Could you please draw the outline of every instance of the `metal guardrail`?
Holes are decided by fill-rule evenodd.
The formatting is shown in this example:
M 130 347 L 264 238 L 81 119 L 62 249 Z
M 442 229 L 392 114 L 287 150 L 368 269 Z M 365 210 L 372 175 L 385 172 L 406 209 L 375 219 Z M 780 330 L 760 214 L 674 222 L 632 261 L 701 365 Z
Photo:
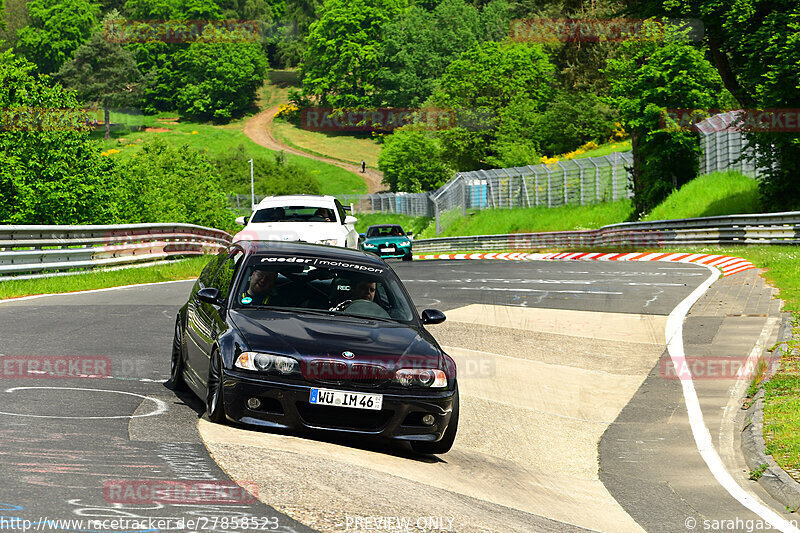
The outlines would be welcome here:
M 100 267 L 153 261 L 179 256 L 212 253 L 226 246 L 231 240 L 232 236 L 223 231 L 190 224 L 132 224 L 128 225 L 79 225 L 73 226 L 51 225 L 0 225 L 0 277 L 44 277 L 46 272 Z
M 800 244 L 800 212 L 736 215 L 647 222 L 625 223 L 610 225 L 594 230 L 451 237 L 415 240 L 413 249 L 415 254 L 468 251 L 535 250 L 546 248 L 584 248 L 636 246 L 661 247 L 679 245 L 767 245 L 771 244 L 794 245 Z

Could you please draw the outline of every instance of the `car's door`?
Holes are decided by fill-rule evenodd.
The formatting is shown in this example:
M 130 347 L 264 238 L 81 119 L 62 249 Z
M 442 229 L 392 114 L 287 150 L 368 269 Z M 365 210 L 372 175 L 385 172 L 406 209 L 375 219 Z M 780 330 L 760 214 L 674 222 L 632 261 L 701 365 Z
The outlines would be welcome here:
M 198 324 L 202 324 L 202 334 L 198 334 L 198 349 L 197 357 L 193 362 L 195 371 L 205 388 L 207 380 L 211 353 L 217 339 L 227 328 L 226 315 L 232 299 L 231 294 L 237 271 L 242 262 L 243 254 L 242 250 L 235 250 L 224 259 L 209 286 L 219 290 L 219 305 L 203 302 L 199 303 Z
M 358 249 L 359 247 L 359 236 L 354 223 L 346 223 L 347 215 L 342 205 L 337 198 L 335 201 L 335 206 L 346 236 L 345 246 L 349 248 Z
M 187 305 L 185 334 L 186 362 L 186 369 L 189 385 L 198 392 L 204 385 L 204 377 L 198 375 L 196 369 L 197 361 L 203 358 L 202 347 L 205 343 L 204 339 L 208 331 L 207 319 L 197 294 L 202 289 L 210 287 L 216 273 L 229 254 L 228 250 L 224 250 L 208 263 L 201 273 L 191 292 Z

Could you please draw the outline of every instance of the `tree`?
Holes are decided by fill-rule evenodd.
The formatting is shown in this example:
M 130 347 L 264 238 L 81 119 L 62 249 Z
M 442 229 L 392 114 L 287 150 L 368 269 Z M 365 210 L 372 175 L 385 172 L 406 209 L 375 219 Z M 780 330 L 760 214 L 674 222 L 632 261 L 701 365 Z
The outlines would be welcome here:
M 262 85 L 267 69 L 266 59 L 257 43 L 209 42 L 194 42 L 184 51 L 179 52 L 176 56 L 177 70 L 176 76 L 180 79 L 180 85 L 177 90 L 177 108 L 183 114 L 189 117 L 205 119 L 228 120 L 242 113 L 254 104 L 256 90 Z
M 17 58 L 10 50 L 0 54 L 0 149 L 0 224 L 98 224 L 119 222 L 114 207 L 114 197 L 111 193 L 115 179 L 112 160 L 101 156 L 96 142 L 90 140 L 85 124 L 86 116 L 72 92 L 64 90 L 60 85 L 50 86 L 31 75 L 35 66 L 23 59 Z
M 442 159 L 442 151 L 437 140 L 424 132 L 405 128 L 401 128 L 387 138 L 379 156 L 379 168 L 384 174 L 384 182 L 388 184 L 392 191 L 415 192 L 423 192 L 438 188 L 445 184 L 452 176 L 453 172 Z
M 102 28 L 93 34 L 89 41 L 78 48 L 72 59 L 63 65 L 55 77 L 66 86 L 75 89 L 80 99 L 100 104 L 104 111 L 105 139 L 110 138 L 110 107 L 127 105 L 135 101 L 138 96 L 141 76 L 132 53 L 118 44 L 105 38 Z M 103 20 L 103 25 L 120 20 L 118 13 L 112 10 Z
M 223 186 L 227 192 L 235 194 L 250 194 L 250 187 L 249 160 L 253 158 L 255 193 L 261 195 L 312 194 L 317 195 L 321 194 L 321 189 L 318 181 L 308 170 L 288 162 L 282 152 L 273 157 L 255 156 L 247 152 L 244 145 L 240 144 L 235 150 L 220 156 L 212 161 L 216 168 Z
M 646 16 L 696 17 L 703 19 L 703 41 L 726 89 L 732 94 L 743 108 L 794 109 L 800 107 L 800 4 L 795 0 L 744 0 L 733 2 L 714 0 L 673 0 L 666 2 L 659 0 L 628 0 L 630 12 Z M 758 154 L 758 165 L 766 171 L 759 184 L 763 203 L 779 210 L 797 208 L 800 195 L 800 134 L 784 132 L 754 132 L 748 135 Z
M 336 107 L 365 107 L 371 104 L 375 93 L 377 73 L 380 66 L 381 30 L 384 24 L 399 14 L 405 5 L 403 0 L 325 0 L 320 19 L 311 25 L 301 66 L 304 94 L 316 98 L 321 104 Z
M 47 74 L 57 72 L 79 46 L 88 40 L 97 21 L 98 7 L 88 0 L 33 0 L 27 3 L 30 20 L 30 24 L 18 32 L 17 50 L 37 66 L 40 73 Z
M 716 71 L 704 57 L 702 52 L 688 43 L 682 35 L 665 29 L 662 25 L 651 21 L 644 25 L 641 38 L 626 40 L 619 48 L 617 57 L 609 60 L 605 71 L 609 79 L 611 96 L 619 111 L 626 130 L 630 132 L 633 152 L 633 184 L 635 215 L 642 215 L 659 203 L 669 191 L 696 177 L 698 169 L 699 142 L 694 131 L 666 131 L 663 122 L 667 108 L 692 109 L 707 109 L 715 106 L 722 87 L 722 82 Z
M 531 112 L 540 112 L 553 96 L 554 69 L 542 47 L 537 44 L 484 42 L 465 52 L 448 66 L 430 100 L 434 106 L 453 110 L 457 120 L 456 126 L 439 132 L 448 163 L 459 170 L 471 170 L 491 166 L 497 153 L 497 148 L 493 146 L 497 139 L 497 131 L 505 118 L 512 116 L 505 110 L 511 106 Z

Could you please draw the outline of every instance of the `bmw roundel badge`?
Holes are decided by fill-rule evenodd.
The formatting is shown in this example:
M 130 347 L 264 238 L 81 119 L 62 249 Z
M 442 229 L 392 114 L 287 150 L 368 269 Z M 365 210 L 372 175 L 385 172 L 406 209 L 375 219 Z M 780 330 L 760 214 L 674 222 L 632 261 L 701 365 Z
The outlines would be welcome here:
M 343 356 L 348 359 L 353 359 L 355 356 L 354 352 L 346 351 L 342 353 Z

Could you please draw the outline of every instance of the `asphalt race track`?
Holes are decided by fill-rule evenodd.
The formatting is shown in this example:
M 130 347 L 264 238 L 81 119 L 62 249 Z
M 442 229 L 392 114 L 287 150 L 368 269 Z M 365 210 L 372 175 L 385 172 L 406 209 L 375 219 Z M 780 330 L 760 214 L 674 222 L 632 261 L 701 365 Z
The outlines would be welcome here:
M 176 395 L 165 387 L 175 313 L 188 295 L 190 281 L 18 300 L 0 304 L 0 352 L 3 356 L 0 401 L 0 519 L 21 526 L 57 520 L 84 520 L 83 524 L 42 524 L 41 531 L 498 531 L 746 531 L 759 516 L 738 503 L 714 477 L 696 449 L 679 380 L 670 378 L 665 332 L 668 314 L 709 277 L 708 269 L 695 265 L 660 263 L 458 261 L 392 262 L 420 310 L 432 307 L 446 311 L 448 321 L 429 329 L 458 362 L 463 416 L 453 451 L 440 457 L 420 456 L 401 445 L 274 433 L 211 424 L 202 417 L 203 404 L 191 395 Z M 688 357 L 746 357 L 758 342 L 769 346 L 777 333 L 778 304 L 753 269 L 716 282 L 694 307 L 682 332 Z M 781 514 L 784 510 L 747 479 L 734 429 L 739 410 L 731 394 L 741 383 L 725 373 L 695 382 L 705 422 L 727 471 L 749 494 Z M 172 480 L 210 482 L 229 488 L 212 503 L 142 501 L 123 489 Z M 61 379 L 43 374 L 20 376 L 17 363 L 33 359 L 44 365 L 56 361 L 91 361 L 82 378 Z M 257 499 L 231 488 L 231 478 L 251 488 Z

